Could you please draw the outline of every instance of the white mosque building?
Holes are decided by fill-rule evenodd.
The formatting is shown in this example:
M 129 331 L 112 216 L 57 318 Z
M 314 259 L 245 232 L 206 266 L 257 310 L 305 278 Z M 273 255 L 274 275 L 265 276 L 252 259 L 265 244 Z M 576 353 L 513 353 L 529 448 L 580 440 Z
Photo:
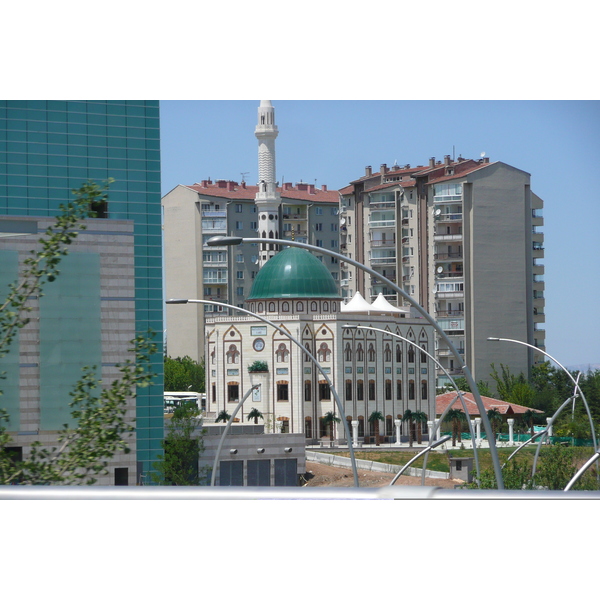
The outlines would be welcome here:
M 275 324 L 290 335 L 285 335 L 264 321 L 250 315 L 206 318 L 207 417 L 214 416 L 224 409 L 229 415 L 254 384 L 260 381 L 261 385 L 247 400 L 237 415 L 243 423 L 254 407 L 263 415 L 266 432 L 304 433 L 308 446 L 329 435 L 322 417 L 331 411 L 339 417 L 339 410 L 323 372 L 327 374 L 341 401 L 350 432 L 354 431 L 360 441 L 369 442 L 375 431 L 368 419 L 373 412 L 380 412 L 384 419 L 379 428 L 384 443 L 396 441 L 396 423 L 407 410 L 424 412 L 432 421 L 435 417 L 435 366 L 429 358 L 412 345 L 391 334 L 396 334 L 413 342 L 428 352 L 433 352 L 434 329 L 423 318 L 411 318 L 409 312 L 388 305 L 382 296 L 371 305 L 358 294 L 347 305 L 343 305 L 336 283 L 324 265 L 307 250 L 289 247 L 271 257 L 258 273 L 244 308 Z M 335 438 L 341 443 L 347 443 L 343 423 L 338 423 Z M 351 328 L 346 325 L 372 326 L 390 333 Z M 295 339 L 316 359 L 323 371 L 314 362 L 289 336 Z M 401 435 L 408 436 L 404 423 Z

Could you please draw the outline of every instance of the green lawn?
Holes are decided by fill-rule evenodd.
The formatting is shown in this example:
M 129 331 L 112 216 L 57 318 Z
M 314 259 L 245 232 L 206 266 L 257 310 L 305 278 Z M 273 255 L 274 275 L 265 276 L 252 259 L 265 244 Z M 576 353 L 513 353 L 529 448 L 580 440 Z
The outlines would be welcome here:
M 356 459 L 373 461 L 403 466 L 415 455 L 414 451 L 399 450 L 389 451 L 382 450 L 373 452 L 365 451 L 355 451 Z M 449 472 L 448 454 L 454 457 L 474 457 L 473 449 L 453 449 L 445 452 L 430 451 L 425 468 L 435 471 Z M 494 469 L 489 449 L 478 449 L 478 457 L 481 471 Z M 525 448 L 518 452 L 514 459 L 525 460 L 530 466 L 533 462 L 536 449 L 535 444 Z M 585 459 L 593 454 L 590 448 L 570 448 L 574 460 Z M 516 448 L 497 448 L 500 465 L 503 465 Z M 410 466 L 417 468 L 423 468 L 423 456 Z M 349 457 L 349 452 L 336 452 L 332 450 L 325 453 Z M 540 460 L 544 455 L 547 447 L 541 448 Z

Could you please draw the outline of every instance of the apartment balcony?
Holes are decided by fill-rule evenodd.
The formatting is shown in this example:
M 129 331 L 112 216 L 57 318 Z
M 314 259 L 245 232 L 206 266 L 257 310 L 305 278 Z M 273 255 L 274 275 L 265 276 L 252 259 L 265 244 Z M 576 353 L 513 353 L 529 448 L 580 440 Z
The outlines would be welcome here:
M 457 318 L 455 319 L 438 319 L 437 322 L 440 327 L 445 331 L 449 330 L 454 331 L 464 331 L 464 318 Z
M 369 220 L 368 225 L 372 228 L 391 228 L 395 227 L 396 223 L 396 222 L 395 218 L 391 220 Z
M 462 310 L 451 310 L 449 311 L 436 311 L 436 317 L 437 319 L 447 317 L 463 317 L 464 315 L 464 311 Z
M 372 248 L 391 248 L 395 247 L 396 242 L 394 238 L 390 240 L 371 240 L 370 244 Z
M 201 213 L 202 218 L 226 218 L 227 214 L 225 210 L 202 210 Z
M 394 210 L 396 205 L 394 201 L 371 201 L 368 206 L 373 210 Z
M 307 230 L 305 229 L 295 229 L 293 230 L 288 230 L 283 232 L 284 237 L 290 237 L 294 236 L 297 242 L 298 240 L 298 236 L 307 236 Z
M 394 266 L 396 263 L 396 256 L 389 256 L 387 257 L 371 257 L 370 262 L 372 267 L 376 268 L 380 266 Z
M 456 233 L 454 234 L 434 234 L 434 241 L 462 241 L 464 235 Z
M 447 213 L 445 214 L 441 214 L 436 218 L 436 222 L 440 223 L 451 222 L 462 221 L 463 215 L 462 213 Z
M 212 267 L 219 268 L 227 267 L 227 259 L 225 259 L 221 260 L 203 261 L 203 266 L 208 268 Z
M 343 287 L 347 287 L 349 284 L 350 280 L 348 279 L 341 279 L 340 282 L 340 286 Z
M 441 273 L 436 273 L 435 276 L 436 279 L 460 278 L 462 279 L 465 273 L 461 270 L 445 270 Z
M 444 260 L 453 260 L 462 259 L 463 257 L 462 251 L 457 251 L 452 252 L 440 253 L 438 253 L 434 254 L 434 259 L 439 261 Z
M 301 220 L 299 221 L 304 221 L 308 220 L 306 214 L 292 215 L 294 214 L 283 214 L 282 217 L 284 221 L 290 221 L 288 220 L 296 221 Z

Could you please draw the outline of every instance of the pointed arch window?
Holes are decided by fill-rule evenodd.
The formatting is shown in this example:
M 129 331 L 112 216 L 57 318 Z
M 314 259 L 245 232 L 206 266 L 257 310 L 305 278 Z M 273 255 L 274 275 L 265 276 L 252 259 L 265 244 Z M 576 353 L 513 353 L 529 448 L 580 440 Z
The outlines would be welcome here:
M 421 363 L 426 363 L 427 361 L 427 355 L 428 354 L 424 353 L 427 352 L 427 344 L 425 343 L 421 343 L 421 347 L 425 352 L 421 352 L 420 353 L 420 359 Z
M 415 352 L 413 347 L 411 346 L 408 351 L 408 362 L 410 363 L 414 363 L 415 361 Z
M 396 385 L 396 399 L 398 400 L 402 400 L 402 382 L 401 380 L 397 380 Z
M 401 363 L 402 361 L 402 351 L 401 346 L 400 344 L 396 344 L 396 362 Z
M 384 361 L 387 362 L 391 362 L 392 356 L 392 352 L 389 343 L 386 343 L 384 351 Z
M 227 362 L 229 364 L 238 364 L 239 362 L 240 353 L 239 352 L 236 345 L 232 344 L 233 345 L 230 345 L 228 350 L 226 354 Z
M 281 345 L 280 343 L 276 352 L 276 361 L 279 363 L 284 363 L 288 362 L 289 351 L 286 346 L 285 344 L 281 343 Z
M 427 381 L 422 379 L 421 384 L 421 399 L 426 400 L 427 398 L 428 392 L 428 388 Z
M 368 354 L 368 361 L 371 362 L 375 362 L 376 358 L 376 354 L 375 349 L 373 343 L 369 343 Z
M 362 343 L 359 343 L 357 347 L 356 353 L 357 359 L 360 362 L 364 361 L 364 352 Z
M 351 362 L 352 360 L 352 353 L 351 346 L 349 342 L 347 342 L 344 351 L 345 355 L 345 359 L 347 362 Z
M 304 362 L 311 362 L 311 359 L 308 353 L 310 353 L 310 344 L 306 342 L 304 346 L 307 351 L 308 352 L 304 353 Z
M 318 353 L 318 361 L 321 362 L 329 362 L 330 358 L 331 352 L 328 347 L 327 343 L 323 342 L 320 346 Z

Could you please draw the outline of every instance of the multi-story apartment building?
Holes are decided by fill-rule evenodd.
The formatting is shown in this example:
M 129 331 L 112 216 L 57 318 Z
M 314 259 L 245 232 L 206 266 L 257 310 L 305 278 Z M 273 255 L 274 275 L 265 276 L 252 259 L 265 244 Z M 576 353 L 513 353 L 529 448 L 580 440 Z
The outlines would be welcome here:
M 432 314 L 466 361 L 475 378 L 489 381 L 490 364 L 505 364 L 514 372 L 526 372 L 543 356 L 522 347 L 488 343 L 487 337 L 511 337 L 544 348 L 545 333 L 541 326 L 544 321 L 543 234 L 539 231 L 543 201 L 530 190 L 530 174 L 500 162 L 489 163 L 489 159 L 471 160 L 446 156 L 443 162 L 431 158 L 428 165 L 382 167 L 376 174 L 367 166 L 365 175 L 341 190 L 341 248 L 348 256 L 368 265 L 399 286 Z M 404 303 L 382 281 L 359 272 L 343 262 L 341 266 L 342 295 L 349 298 L 357 289 L 368 299 L 374 299 L 381 291 L 393 305 Z M 459 375 L 460 371 L 447 347 L 439 339 L 437 351 L 440 362 L 451 375 Z M 447 380 L 441 368 L 438 373 L 438 385 L 444 384 Z
M 235 247 L 207 247 L 206 240 L 218 235 L 229 235 L 247 237 L 258 237 L 259 210 L 255 201 L 259 186 L 248 185 L 244 182 L 204 180 L 192 185 L 179 185 L 162 198 L 163 210 L 165 249 L 165 277 L 167 298 L 200 298 L 242 307 L 258 272 L 261 249 L 258 244 L 245 244 Z M 281 197 L 281 204 L 273 220 L 277 222 L 277 236 L 283 239 L 287 238 L 339 251 L 339 195 L 337 191 L 300 182 L 295 184 L 285 183 L 276 189 Z M 230 314 L 225 307 L 196 305 L 167 306 L 167 353 L 174 357 L 187 355 L 197 361 L 204 356 L 204 312 Z M 339 276 L 339 263 L 331 257 L 319 256 L 336 281 Z
M 44 297 L 31 299 L 35 317 L 21 332 L 0 368 L 7 372 L 1 404 L 8 408 L 15 451 L 26 456 L 34 439 L 49 444 L 56 443 L 56 431 L 69 419 L 69 392 L 85 365 L 95 365 L 106 384 L 119 375 L 115 364 L 131 357 L 128 341 L 151 328 L 160 347 L 162 340 L 162 270 L 161 247 L 159 108 L 157 101 L 0 101 L 0 282 L 6 285 L 18 279 L 19 267 L 47 226 L 59 212 L 59 206 L 74 198 L 70 192 L 91 179 L 99 183 L 113 177 L 107 205 L 87 222 L 87 230 L 81 234 L 60 266 L 61 274 L 55 283 L 47 285 Z M 110 476 L 99 479 L 101 484 L 136 484 L 149 472 L 162 452 L 163 429 L 162 352 L 151 358 L 156 385 L 138 390 L 136 398 L 131 399 L 128 416 L 135 419 L 136 433 L 131 442 L 132 454 L 118 456 L 110 465 Z M 3 237 L 5 232 L 28 234 L 17 237 Z

